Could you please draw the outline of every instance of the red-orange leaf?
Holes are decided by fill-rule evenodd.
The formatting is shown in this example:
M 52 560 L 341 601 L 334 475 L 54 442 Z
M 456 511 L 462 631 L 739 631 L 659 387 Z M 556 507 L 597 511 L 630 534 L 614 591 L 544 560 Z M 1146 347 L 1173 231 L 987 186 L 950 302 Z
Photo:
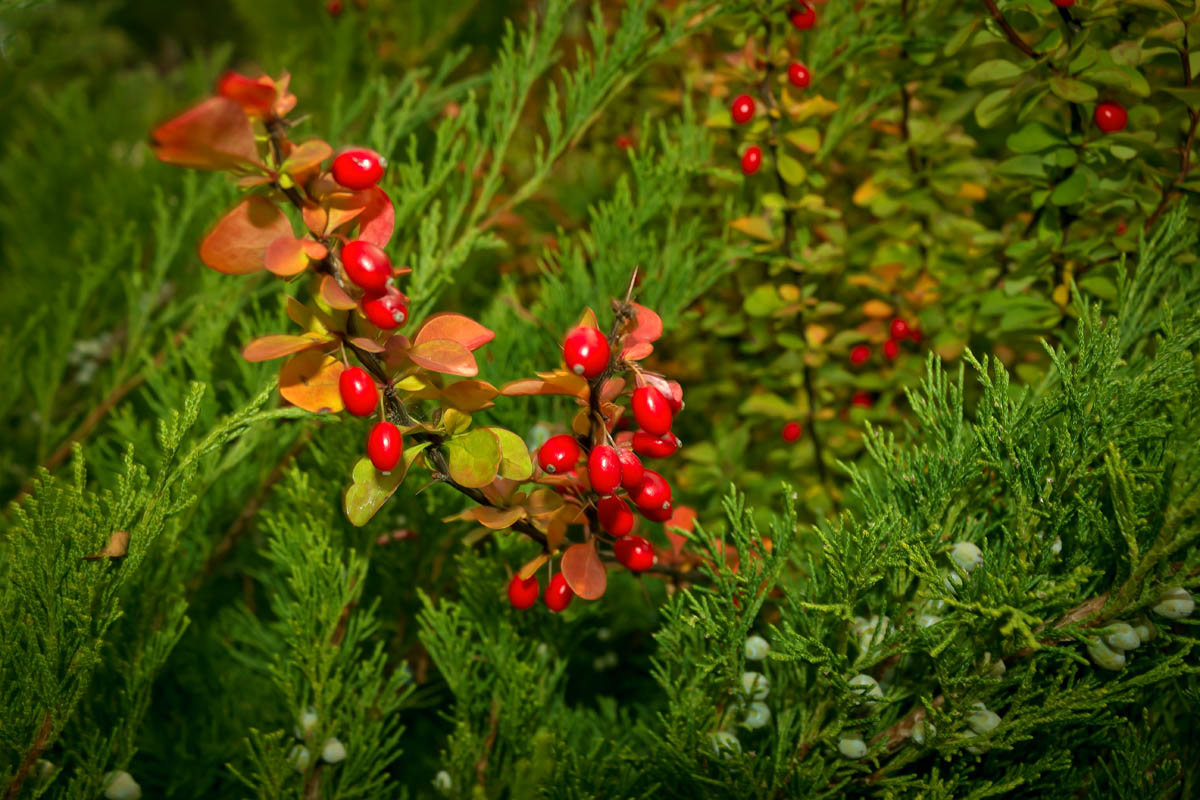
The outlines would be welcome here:
M 306 350 L 329 340 L 329 339 L 311 335 L 300 336 L 280 334 L 261 337 L 247 344 L 242 352 L 246 361 L 255 362 L 270 360 Z
M 368 241 L 382 248 L 386 247 L 394 232 L 395 218 L 393 203 L 385 192 L 377 186 L 358 193 L 365 201 L 363 210 L 359 218 L 360 227 L 357 238 Z
M 494 338 L 494 332 L 466 316 L 451 312 L 445 312 L 431 316 L 421 328 L 412 341 L 417 345 L 437 339 L 448 339 L 459 343 L 469 350 L 474 351 Z
M 563 553 L 560 569 L 572 591 L 584 600 L 594 600 L 602 597 L 606 589 L 606 570 L 595 549 L 594 542 L 573 544 Z
M 304 240 L 297 239 L 289 235 L 276 239 L 269 244 L 264 253 L 264 265 L 266 269 L 276 275 L 283 277 L 290 277 L 301 273 L 308 267 L 310 259 L 304 246 Z
M 348 341 L 357 348 L 367 352 L 376 353 L 384 352 L 384 347 L 369 338 L 363 337 L 352 337 Z
M 254 80 L 229 69 L 217 80 L 216 87 L 218 95 L 229 99 L 239 104 L 248 115 L 263 117 L 268 115 L 276 98 L 275 82 L 265 75 Z
M 157 157 L 164 162 L 191 168 L 211 170 L 242 169 L 261 165 L 256 142 L 248 117 L 239 104 L 225 97 L 212 97 L 196 105 L 154 129 L 151 135 L 151 143 Z
M 624 349 L 621 356 L 624 360 L 635 361 L 643 359 L 649 356 L 653 351 L 653 346 L 649 341 L 634 340 L 632 344 Z
M 517 380 L 504 385 L 501 390 L 501 394 L 507 396 L 548 395 L 558 395 L 584 397 L 588 391 L 588 382 L 583 377 L 571 373 L 563 372 L 554 374 L 544 378 L 526 379 Z
M 522 580 L 528 580 L 549 558 L 548 554 L 542 553 L 537 556 L 522 566 L 518 573 Z
M 413 362 L 424 368 L 441 373 L 471 377 L 478 373 L 477 363 L 472 353 L 461 343 L 447 339 L 433 339 L 412 347 L 407 354 Z
M 339 377 L 346 367 L 336 358 L 311 349 L 291 357 L 281 368 L 279 379 L 280 393 L 290 403 L 313 413 L 340 412 L 344 407 L 338 387 Z
M 277 239 L 292 235 L 291 225 L 287 218 L 274 203 L 260 196 L 250 196 L 237 205 L 223 217 L 201 243 L 199 256 L 207 266 L 227 274 L 247 274 L 265 268 L 264 259 L 266 248 Z
M 633 303 L 636 313 L 635 326 L 629 335 L 633 340 L 648 342 L 652 342 L 660 338 L 663 332 L 663 324 L 659 315 L 652 310 L 637 303 Z
M 320 139 L 310 139 L 297 146 L 290 152 L 280 170 L 290 174 L 298 173 L 320 165 L 320 163 L 331 156 L 333 152 L 332 147 L 326 142 Z
M 357 307 L 357 302 L 346 293 L 331 275 L 322 275 L 320 289 L 321 298 L 332 308 L 338 310 L 348 310 Z
M 499 394 L 497 389 L 488 382 L 476 380 L 463 380 L 454 383 L 446 387 L 442 392 L 445 399 L 449 404 L 462 411 L 469 413 L 491 407 L 495 404 L 491 401 Z
M 500 509 L 488 506 L 480 506 L 473 509 L 473 515 L 479 523 L 493 530 L 500 530 L 509 527 L 524 516 L 524 510 L 520 507 Z

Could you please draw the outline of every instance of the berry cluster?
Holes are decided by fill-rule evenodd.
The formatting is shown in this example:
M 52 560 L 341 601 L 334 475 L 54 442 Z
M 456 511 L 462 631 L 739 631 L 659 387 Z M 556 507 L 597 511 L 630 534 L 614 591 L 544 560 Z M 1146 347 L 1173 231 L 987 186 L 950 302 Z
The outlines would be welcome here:
M 911 326 L 905 319 L 897 317 L 892 320 L 889 326 L 889 337 L 883 344 L 881 349 L 883 354 L 888 361 L 893 361 L 900 355 L 901 347 L 905 340 L 909 340 L 914 344 L 919 344 L 922 339 L 920 330 Z M 849 354 L 849 361 L 851 365 L 856 367 L 864 365 L 871 359 L 872 349 L 870 345 L 860 344 L 851 348 Z

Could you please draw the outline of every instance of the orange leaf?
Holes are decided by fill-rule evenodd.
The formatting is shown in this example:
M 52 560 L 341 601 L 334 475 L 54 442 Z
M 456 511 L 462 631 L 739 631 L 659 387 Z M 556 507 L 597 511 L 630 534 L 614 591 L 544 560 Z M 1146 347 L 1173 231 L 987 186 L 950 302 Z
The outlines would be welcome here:
M 599 329 L 599 325 L 594 311 L 590 307 L 585 309 L 585 310 L 575 327 L 585 327 L 583 326 Z
M 227 274 L 247 274 L 263 269 L 265 252 L 269 245 L 279 238 L 292 235 L 291 225 L 287 218 L 274 203 L 260 196 L 249 196 L 226 214 L 200 244 L 200 257 L 207 266 Z
M 264 264 L 267 270 L 280 277 L 290 277 L 301 273 L 309 266 L 309 257 L 304 246 L 304 240 L 297 239 L 291 236 L 285 236 L 272 241 L 265 250 L 264 257 Z
M 471 377 L 478 373 L 477 363 L 472 353 L 461 343 L 447 339 L 433 339 L 414 346 L 407 353 L 408 357 L 419 366 L 441 373 Z
M 476 380 L 463 380 L 451 384 L 442 391 L 443 396 L 451 405 L 460 410 L 468 413 L 488 408 L 495 404 L 491 402 L 500 392 L 488 382 Z
M 325 199 L 328 218 L 326 231 L 331 232 L 354 220 L 365 210 L 368 199 L 367 192 L 357 192 L 353 193 L 339 192 L 330 195 Z
M 346 293 L 332 276 L 323 274 L 320 285 L 320 296 L 332 308 L 338 310 L 348 310 L 357 307 L 357 302 Z
M 365 337 L 353 337 L 348 341 L 357 348 L 367 352 L 376 353 L 384 352 L 384 347 L 375 342 L 375 341 Z
M 495 338 L 494 332 L 475 321 L 461 314 L 446 312 L 431 316 L 421 328 L 413 340 L 416 346 L 432 340 L 445 339 L 454 341 L 473 351 Z
M 359 219 L 360 226 L 357 238 L 368 241 L 382 248 L 386 247 L 394 232 L 395 216 L 393 204 L 389 196 L 377 186 L 357 193 L 362 196 L 364 207 Z
M 473 510 L 473 515 L 478 522 L 491 529 L 496 530 L 507 528 L 524 516 L 524 509 L 519 507 L 502 509 L 488 506 L 479 506 Z
M 255 80 L 228 69 L 218 80 L 216 84 L 217 94 L 238 103 L 248 115 L 263 117 L 268 115 L 276 98 L 275 82 L 264 75 Z
M 631 338 L 638 341 L 653 342 L 662 336 L 663 330 L 663 324 L 660 316 L 652 310 L 637 303 L 632 303 L 636 311 L 635 328 L 628 334 Z
M 233 170 L 261 166 L 256 141 L 248 118 L 239 104 L 224 97 L 212 97 L 192 107 L 176 117 L 158 126 L 151 134 L 151 145 L 160 161 L 181 166 L 205 170 Z
M 517 380 L 504 385 L 501 390 L 501 394 L 507 396 L 552 395 L 558 395 L 582 397 L 588 393 L 588 384 L 586 379 L 572 373 L 564 373 L 560 375 L 555 374 L 546 379 L 541 378 Z
M 694 524 L 697 517 L 697 513 L 695 509 L 684 505 L 674 506 L 672 515 L 665 524 L 666 528 L 677 528 L 690 533 L 694 528 Z
M 773 236 L 768 223 L 764 218 L 757 216 L 753 217 L 744 217 L 731 221 L 729 225 L 738 231 L 754 238 L 766 241 L 773 241 L 775 237 Z
M 560 569 L 572 591 L 584 600 L 594 600 L 602 597 L 606 589 L 606 570 L 592 542 L 572 544 L 564 553 L 561 560 Z
M 537 556 L 522 566 L 518 573 L 522 580 L 528 580 L 541 566 L 545 564 L 549 557 L 545 552 Z
M 281 334 L 261 337 L 247 344 L 243 351 L 243 358 L 250 362 L 259 362 L 275 359 L 311 348 L 329 340 L 325 338 L 308 335 L 304 336 L 286 335 Z
M 539 516 L 554 513 L 565 504 L 561 495 L 551 489 L 539 488 L 531 492 L 524 505 L 531 516 Z
M 883 318 L 891 316 L 894 310 L 891 305 L 883 301 L 876 299 L 872 299 L 865 302 L 862 307 L 863 313 L 867 316 L 877 318 Z
M 332 147 L 326 142 L 320 139 L 310 139 L 295 147 L 289 154 L 281 167 L 281 171 L 291 174 L 298 173 L 320 165 L 320 163 L 331 156 L 333 152 Z
M 621 357 L 626 360 L 635 361 L 643 359 L 652 354 L 653 350 L 653 345 L 647 341 L 635 341 L 631 345 L 623 350 Z
M 108 541 L 102 550 L 97 553 L 88 555 L 81 557 L 85 560 L 98 560 L 105 557 L 112 558 L 117 558 L 125 556 L 127 552 L 130 539 L 130 533 L 124 530 L 117 530 L 111 534 Z
M 292 357 L 281 368 L 279 379 L 280 393 L 288 402 L 312 413 L 339 412 L 344 408 L 338 385 L 339 377 L 346 367 L 336 358 L 311 349 Z

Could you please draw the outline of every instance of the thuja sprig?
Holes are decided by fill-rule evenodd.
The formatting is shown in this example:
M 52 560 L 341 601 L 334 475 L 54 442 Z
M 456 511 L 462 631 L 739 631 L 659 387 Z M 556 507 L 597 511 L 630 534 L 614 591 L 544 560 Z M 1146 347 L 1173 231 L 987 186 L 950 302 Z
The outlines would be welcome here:
M 169 164 L 230 172 L 249 193 L 215 225 L 199 247 L 205 265 L 231 275 L 266 270 L 287 281 L 307 280 L 307 301 L 288 298 L 287 313 L 302 332 L 258 337 L 243 349 L 249 362 L 286 358 L 279 372 L 280 395 L 290 403 L 314 414 L 341 412 L 374 420 L 366 440 L 366 455 L 354 465 L 343 505 L 349 522 L 364 526 L 382 507 L 414 465 L 427 469 L 433 477 L 476 504 L 455 517 L 475 521 L 488 530 L 512 530 L 537 543 L 541 552 L 514 575 L 508 593 L 514 607 L 529 608 L 541 591 L 535 572 L 562 556 L 543 597 L 548 608 L 561 612 L 575 594 L 591 600 L 604 595 L 609 564 L 683 579 L 697 562 L 676 548 L 657 551 L 647 539 L 633 534 L 635 520 L 630 503 L 649 521 L 687 526 L 691 509 L 675 508 L 670 485 L 658 472 L 643 467 L 641 459 L 671 456 L 680 446 L 670 423 L 683 404 L 680 384 L 639 366 L 663 331 L 659 315 L 634 301 L 636 270 L 624 298 L 612 301 L 613 322 L 605 335 L 590 308 L 563 340 L 564 367 L 499 387 L 479 379 L 474 351 L 491 341 L 496 334 L 468 316 L 446 311 L 427 318 L 411 339 L 399 332 L 409 321 L 409 299 L 395 283 L 412 270 L 394 267 L 386 250 L 395 228 L 395 207 L 379 183 L 387 171 L 386 158 L 370 149 L 352 148 L 337 153 L 321 138 L 292 142 L 294 96 L 288 90 L 288 76 L 251 78 L 230 71 L 218 81 L 216 94 L 154 130 L 155 154 Z M 582 405 L 567 434 L 553 437 L 539 449 L 537 472 L 523 438 L 506 428 L 473 425 L 472 414 L 493 406 L 497 397 L 565 394 Z M 305 225 L 298 237 L 282 206 L 291 205 Z M 414 415 L 412 401 L 435 406 L 427 420 Z M 638 430 L 616 430 L 628 420 L 626 400 Z

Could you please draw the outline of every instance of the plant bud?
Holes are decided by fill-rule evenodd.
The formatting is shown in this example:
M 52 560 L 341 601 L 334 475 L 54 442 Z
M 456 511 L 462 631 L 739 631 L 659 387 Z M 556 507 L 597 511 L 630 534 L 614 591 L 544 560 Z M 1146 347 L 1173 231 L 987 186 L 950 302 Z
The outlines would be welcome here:
M 984 652 L 983 667 L 986 674 L 990 677 L 995 678 L 1002 678 L 1006 672 L 1007 667 L 1003 659 L 997 659 L 993 662 L 990 652 Z
M 923 719 L 917 721 L 912 728 L 911 736 L 914 742 L 919 745 L 924 745 L 926 741 L 936 736 L 936 729 L 934 725 Z
M 1123 622 L 1118 622 L 1110 626 L 1104 640 L 1109 647 L 1115 650 L 1132 650 L 1140 645 L 1141 639 L 1130 624 Z
M 315 708 L 309 706 L 300 716 L 298 722 L 294 729 L 294 734 L 296 738 L 301 739 L 307 738 L 312 735 L 318 721 L 318 716 Z
M 311 754 L 307 747 L 300 745 L 296 745 L 289 751 L 288 760 L 297 772 L 303 772 L 307 770 L 311 760 Z
M 966 750 L 971 753 L 977 755 L 981 755 L 986 749 L 986 747 L 972 745 L 966 747 Z M 962 733 L 965 739 L 977 739 L 979 734 L 972 730 L 967 730 Z
M 884 697 L 883 692 L 878 683 L 873 677 L 864 673 L 861 673 L 851 678 L 848 682 L 852 692 L 856 693 L 864 700 L 880 700 Z
M 1141 643 L 1151 642 L 1157 635 L 1156 627 L 1146 615 L 1141 615 L 1134 621 L 1133 628 Z
M 770 722 L 771 716 L 771 712 L 765 703 L 759 702 L 752 702 L 748 709 L 743 723 L 747 728 L 752 729 L 762 728 Z
M 727 758 L 734 754 L 740 754 L 742 750 L 740 742 L 732 732 L 726 731 L 717 731 L 709 734 L 710 741 L 714 754 Z
M 1124 653 L 1112 649 L 1097 637 L 1093 637 L 1086 648 L 1090 656 L 1097 665 L 1107 670 L 1120 671 L 1125 665 L 1126 659 Z
M 104 790 L 104 796 L 110 800 L 140 800 L 143 791 L 128 771 L 119 770 L 108 773 L 103 780 Z
M 969 574 L 983 563 L 983 554 L 979 547 L 970 542 L 960 541 L 954 545 L 951 551 L 951 558 L 962 570 Z
M 886 616 L 872 615 L 868 618 L 856 617 L 852 629 L 859 641 L 859 649 L 864 651 L 870 648 L 871 644 L 881 642 L 885 639 L 890 628 L 890 619 Z
M 759 661 L 765 659 L 770 649 L 769 643 L 763 637 L 756 635 L 752 635 L 746 639 L 744 651 L 746 660 Z
M 866 755 L 868 750 L 867 746 L 859 734 L 850 734 L 840 739 L 838 745 L 838 749 L 843 756 L 849 759 L 859 759 Z
M 338 763 L 346 758 L 346 750 L 344 745 L 337 738 L 331 737 L 325 743 L 322 749 L 321 756 L 322 760 L 331 764 Z
M 975 703 L 976 710 L 966 717 L 967 724 L 977 733 L 981 734 L 988 733 L 995 729 L 1001 722 L 999 715 L 992 711 L 988 710 L 983 703 Z
M 1155 613 L 1169 619 L 1181 619 L 1189 616 L 1194 611 L 1194 600 L 1188 592 L 1181 587 L 1176 587 L 1166 591 L 1161 597 L 1159 603 L 1153 607 Z
M 1061 537 L 1057 537 L 1054 541 L 1051 546 L 1051 552 L 1055 555 L 1059 555 L 1062 550 L 1062 546 L 1063 546 Z
M 941 617 L 931 614 L 924 613 L 917 616 L 917 624 L 922 628 L 929 628 L 941 621 Z
M 440 770 L 434 777 L 433 782 L 434 787 L 439 791 L 443 793 L 449 793 L 452 788 L 452 779 L 448 772 L 444 770 Z
M 760 701 L 765 700 L 769 693 L 770 686 L 768 678 L 762 673 L 750 671 L 745 671 L 742 676 L 742 683 L 743 691 L 747 698 L 752 701 Z

